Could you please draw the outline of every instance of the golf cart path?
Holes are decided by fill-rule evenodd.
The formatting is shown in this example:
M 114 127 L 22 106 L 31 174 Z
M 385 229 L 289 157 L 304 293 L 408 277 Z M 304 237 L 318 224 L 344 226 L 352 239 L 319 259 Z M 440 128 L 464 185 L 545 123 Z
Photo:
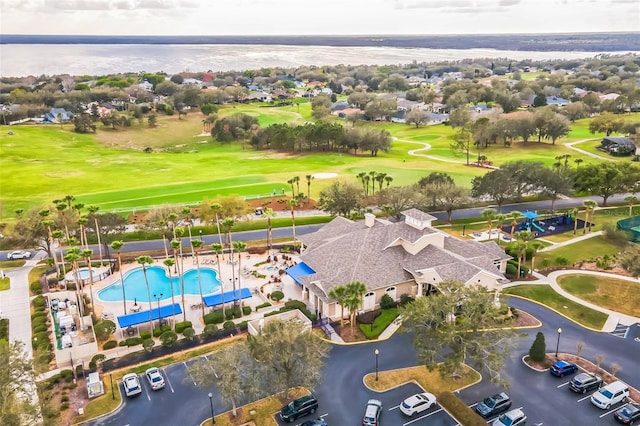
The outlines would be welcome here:
M 574 145 L 581 143 L 591 141 L 596 139 L 594 138 L 590 139 L 584 139 L 572 142 L 568 142 L 563 144 L 564 145 L 568 148 L 580 153 L 600 160 L 609 161 L 613 161 L 615 162 L 616 160 L 598 155 L 584 150 L 576 147 Z
M 395 137 L 393 139 L 397 141 L 413 144 L 421 145 L 422 147 L 417 149 L 408 151 L 409 155 L 422 157 L 442 162 L 460 164 L 466 164 L 466 161 L 453 160 L 435 156 L 418 153 L 421 151 L 425 151 L 430 150 L 432 146 L 429 143 L 412 141 L 411 140 L 399 139 Z

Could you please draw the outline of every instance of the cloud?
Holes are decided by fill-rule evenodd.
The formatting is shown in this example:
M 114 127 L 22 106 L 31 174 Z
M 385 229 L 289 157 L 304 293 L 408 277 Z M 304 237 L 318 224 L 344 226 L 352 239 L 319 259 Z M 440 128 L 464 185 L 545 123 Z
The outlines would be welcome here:
M 394 5 L 396 9 L 429 9 L 435 12 L 450 13 L 456 14 L 460 13 L 472 14 L 481 13 L 485 14 L 490 13 L 499 13 L 507 11 L 509 8 L 520 4 L 522 0 L 438 0 L 395 0 Z
M 146 10 L 196 8 L 201 5 L 195 0 L 38 0 L 2 0 L 0 4 L 3 10 L 45 11 L 49 12 L 78 11 L 76 12 L 89 11 L 131 10 Z

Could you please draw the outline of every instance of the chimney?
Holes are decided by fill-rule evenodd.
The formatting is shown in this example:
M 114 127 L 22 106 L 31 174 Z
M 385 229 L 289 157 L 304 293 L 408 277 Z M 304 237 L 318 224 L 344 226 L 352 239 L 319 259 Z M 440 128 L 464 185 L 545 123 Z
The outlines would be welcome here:
M 370 228 L 374 226 L 375 220 L 375 215 L 371 213 L 365 213 L 365 225 Z

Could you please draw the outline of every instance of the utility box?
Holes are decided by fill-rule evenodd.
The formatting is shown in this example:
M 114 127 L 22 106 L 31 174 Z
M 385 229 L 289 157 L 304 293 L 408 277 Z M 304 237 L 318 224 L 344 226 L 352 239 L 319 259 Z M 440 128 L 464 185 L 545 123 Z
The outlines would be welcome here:
M 87 385 L 88 396 L 90 399 L 104 394 L 105 392 L 103 383 L 99 376 L 99 372 L 93 372 L 88 375 L 86 383 Z

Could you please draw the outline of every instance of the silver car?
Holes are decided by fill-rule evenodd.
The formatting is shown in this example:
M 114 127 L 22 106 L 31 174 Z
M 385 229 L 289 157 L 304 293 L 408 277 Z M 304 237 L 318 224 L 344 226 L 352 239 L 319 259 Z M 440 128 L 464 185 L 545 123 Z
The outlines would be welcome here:
M 125 393 L 127 397 L 132 397 L 141 393 L 142 389 L 137 375 L 134 373 L 130 373 L 124 375 L 122 379 L 123 386 Z
M 31 256 L 31 252 L 24 250 L 16 250 L 7 254 L 7 260 L 25 259 L 29 259 Z

